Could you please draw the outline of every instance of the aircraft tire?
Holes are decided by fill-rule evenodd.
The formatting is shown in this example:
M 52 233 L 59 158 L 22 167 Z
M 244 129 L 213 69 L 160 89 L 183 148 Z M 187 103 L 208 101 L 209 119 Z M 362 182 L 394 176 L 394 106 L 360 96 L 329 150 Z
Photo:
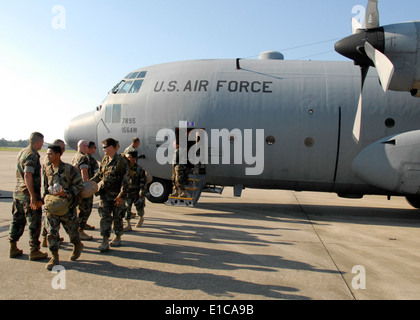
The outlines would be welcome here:
M 171 181 L 158 178 L 153 178 L 152 182 L 147 186 L 146 196 L 149 201 L 153 203 L 164 203 L 167 201 L 170 194 L 172 190 L 172 183 Z
M 406 199 L 410 205 L 417 209 L 420 209 L 420 196 L 414 195 L 410 196 L 406 196 Z

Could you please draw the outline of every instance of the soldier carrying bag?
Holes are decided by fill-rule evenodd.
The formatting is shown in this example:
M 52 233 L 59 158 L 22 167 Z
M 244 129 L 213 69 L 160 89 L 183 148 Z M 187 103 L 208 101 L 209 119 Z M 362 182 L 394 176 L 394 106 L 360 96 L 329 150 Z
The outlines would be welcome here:
M 56 196 L 49 194 L 47 194 L 44 200 L 47 213 L 50 214 L 59 216 L 63 216 L 69 211 L 69 207 L 70 203 L 68 199 L 63 197 Z
M 46 211 L 49 214 L 59 216 L 63 216 L 69 212 L 70 202 L 70 201 L 67 197 L 63 197 L 57 196 L 51 194 L 47 194 L 44 199 L 44 203 Z M 65 174 L 67 178 L 70 174 L 70 167 L 69 165 L 65 165 Z M 48 190 L 51 192 L 54 190 Z M 56 187 L 54 184 L 53 188 Z

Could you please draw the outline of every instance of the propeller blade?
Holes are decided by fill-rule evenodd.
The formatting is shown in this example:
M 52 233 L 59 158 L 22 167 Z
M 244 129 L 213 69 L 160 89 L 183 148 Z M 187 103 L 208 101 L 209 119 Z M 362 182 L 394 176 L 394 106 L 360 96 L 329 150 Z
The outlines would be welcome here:
M 357 144 L 360 140 L 361 122 L 362 103 L 362 91 L 359 97 L 359 101 L 357 110 L 353 127 L 353 137 Z
M 352 29 L 352 34 L 355 34 L 357 30 L 362 29 L 363 29 L 363 27 L 361 23 L 356 19 L 353 17 L 351 21 Z
M 365 42 L 365 51 L 367 55 L 373 62 L 377 70 L 384 92 L 388 90 L 392 77 L 394 73 L 394 66 L 392 62 L 388 58 L 388 57 L 378 50 L 373 47 L 369 42 Z
M 376 28 L 380 27 L 379 20 L 378 1 L 379 0 L 369 0 L 366 11 L 365 19 L 364 23 L 367 29 Z
M 361 124 L 362 106 L 363 94 L 363 89 L 365 81 L 369 68 L 369 66 L 362 66 L 360 67 L 361 71 L 361 87 L 358 105 L 354 123 L 353 128 L 353 137 L 357 144 L 360 140 Z

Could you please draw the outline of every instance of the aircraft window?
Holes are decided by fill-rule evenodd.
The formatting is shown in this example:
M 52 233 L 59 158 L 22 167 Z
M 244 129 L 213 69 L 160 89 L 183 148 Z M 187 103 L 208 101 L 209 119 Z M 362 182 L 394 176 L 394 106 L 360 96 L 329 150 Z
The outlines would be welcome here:
M 106 105 L 105 114 L 105 123 L 111 123 L 112 119 L 112 105 Z
M 312 147 L 313 146 L 315 142 L 313 138 L 311 137 L 309 137 L 304 140 L 304 144 L 308 147 Z
M 115 105 L 108 104 L 110 105 L 106 105 L 105 114 L 105 123 L 120 123 L 121 119 L 121 104 L 113 104 Z
M 133 82 L 134 81 L 127 81 L 124 85 L 118 92 L 118 94 L 127 93 Z
M 266 139 L 266 143 L 269 145 L 273 145 L 275 142 L 275 138 L 272 136 L 267 136 Z
M 118 91 L 122 86 L 125 82 L 125 80 L 120 81 L 117 85 L 116 84 L 110 92 L 114 93 L 114 94 L 118 92 Z
M 128 79 L 129 79 L 132 74 L 133 73 L 130 73 L 123 78 Z
M 387 128 L 393 128 L 395 125 L 395 120 L 391 118 L 389 118 L 385 120 L 385 124 Z
M 120 123 L 121 119 L 121 104 L 115 104 L 113 105 L 112 116 L 112 123 Z
M 129 91 L 129 93 L 137 93 L 140 89 L 143 82 L 143 79 L 139 80 L 135 80 L 132 86 Z
M 145 77 L 147 73 L 147 71 L 143 71 L 139 73 L 137 77 L 138 78 L 145 78 Z
M 140 72 L 133 72 L 128 78 L 128 79 L 132 79 L 136 78 L 139 73 Z

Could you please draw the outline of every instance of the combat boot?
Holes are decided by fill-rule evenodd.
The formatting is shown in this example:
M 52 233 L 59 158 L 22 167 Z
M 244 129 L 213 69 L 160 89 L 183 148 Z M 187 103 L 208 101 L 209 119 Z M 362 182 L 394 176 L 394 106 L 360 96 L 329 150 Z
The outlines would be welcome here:
M 179 196 L 179 192 L 178 188 L 174 188 L 174 192 L 169 196 L 174 197 L 178 197 Z
M 11 240 L 10 245 L 10 255 L 9 253 L 10 258 L 14 258 L 22 255 L 23 254 L 23 250 L 18 249 L 17 246 L 17 242 L 12 242 Z
M 119 247 L 121 244 L 121 236 L 117 235 L 116 235 L 114 239 L 111 241 L 110 246 L 115 247 Z
M 132 231 L 132 226 L 131 228 L 130 220 L 127 220 L 127 226 L 123 228 L 123 231 L 126 232 Z
M 49 247 L 48 246 L 47 237 L 43 237 L 42 239 L 41 246 L 45 248 Z
M 188 198 L 189 197 L 188 193 L 184 190 L 181 190 L 181 192 L 179 196 L 181 198 Z
M 99 251 L 101 252 L 105 252 L 109 250 L 109 237 L 104 236 L 103 238 L 103 242 L 102 243 L 98 248 Z
M 95 227 L 88 224 L 86 224 L 84 228 L 84 230 L 95 230 Z
M 93 236 L 91 236 L 85 233 L 83 229 L 79 228 L 78 230 L 79 230 L 80 239 L 83 240 L 88 241 L 93 240 Z
M 49 262 L 47 263 L 46 268 L 46 269 L 50 271 L 52 270 L 54 266 L 59 265 L 59 258 L 58 251 L 51 251 L 52 256 Z
M 84 247 L 83 243 L 81 242 L 78 243 L 73 245 L 73 249 L 72 254 L 70 258 L 73 261 L 77 260 L 79 258 Z
M 29 256 L 29 260 L 31 261 L 35 261 L 42 260 L 48 258 L 48 254 L 42 252 L 38 249 L 31 251 Z
M 143 225 L 144 217 L 142 216 L 140 216 L 138 221 L 136 225 L 137 228 L 139 228 Z

